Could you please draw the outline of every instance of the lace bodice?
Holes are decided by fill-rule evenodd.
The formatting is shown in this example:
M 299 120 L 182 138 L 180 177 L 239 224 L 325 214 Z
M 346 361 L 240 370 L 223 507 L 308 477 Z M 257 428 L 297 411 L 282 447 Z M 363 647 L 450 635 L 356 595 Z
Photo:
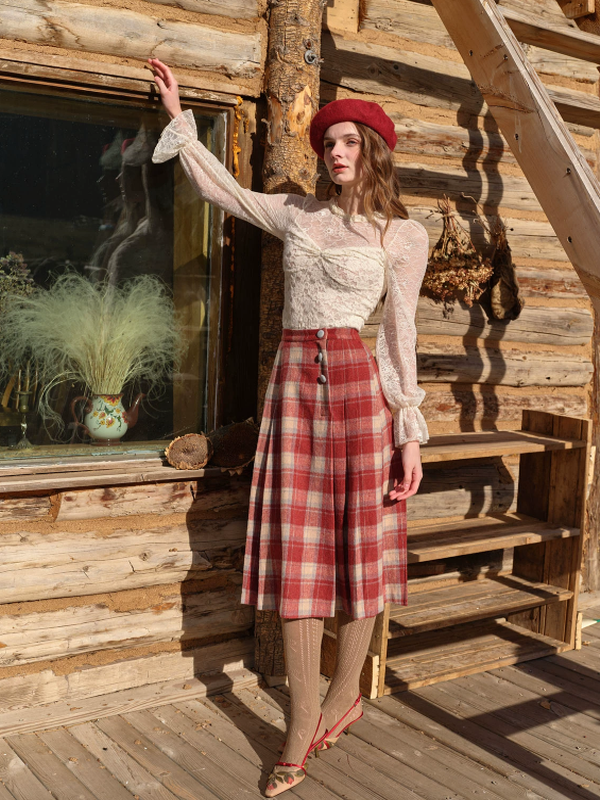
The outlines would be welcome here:
M 428 241 L 424 227 L 413 220 L 394 219 L 381 246 L 380 233 L 363 215 L 349 216 L 334 201 L 320 202 L 312 195 L 280 194 L 268 195 L 241 188 L 222 163 L 198 141 L 193 113 L 189 110 L 177 116 L 164 130 L 153 156 L 154 163 L 161 163 L 179 154 L 184 171 L 201 197 L 239 218 L 252 223 L 284 240 L 285 293 L 283 327 L 294 329 L 309 329 L 327 327 L 352 327 L 360 330 L 386 290 L 382 319 L 377 338 L 376 354 L 383 391 L 394 417 L 395 442 L 398 447 L 410 440 L 428 441 L 427 427 L 418 407 L 425 394 L 417 384 L 415 310 L 427 261 Z

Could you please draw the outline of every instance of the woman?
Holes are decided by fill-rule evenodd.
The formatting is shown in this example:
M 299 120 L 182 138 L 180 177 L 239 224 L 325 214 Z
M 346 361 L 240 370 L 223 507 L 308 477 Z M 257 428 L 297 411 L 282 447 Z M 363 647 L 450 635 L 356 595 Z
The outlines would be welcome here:
M 277 609 L 281 616 L 291 702 L 291 720 L 282 757 L 269 777 L 266 794 L 270 798 L 298 784 L 306 776 L 305 763 L 312 750 L 332 747 L 343 730 L 361 717 L 359 681 L 376 618 L 386 602 L 406 603 L 406 499 L 416 492 L 422 475 L 418 442 L 427 441 L 427 428 L 418 408 L 424 394 L 416 382 L 414 315 L 429 250 L 424 227 L 407 219 L 391 158 L 396 139 L 392 121 L 377 104 L 358 100 L 334 100 L 315 115 L 310 128 L 311 146 L 325 161 L 334 189 L 329 203 L 292 194 L 265 195 L 240 188 L 220 162 L 198 143 L 192 111 L 181 112 L 177 84 L 169 68 L 156 59 L 149 60 L 170 122 L 153 156 L 158 163 L 179 154 L 184 169 L 202 198 L 284 239 L 285 301 L 282 338 L 267 393 L 253 476 L 242 599 L 260 609 Z M 337 668 L 321 709 L 319 693 L 320 652 L 324 617 L 332 617 L 339 611 Z M 365 321 L 385 296 L 377 344 L 377 364 L 358 336 Z

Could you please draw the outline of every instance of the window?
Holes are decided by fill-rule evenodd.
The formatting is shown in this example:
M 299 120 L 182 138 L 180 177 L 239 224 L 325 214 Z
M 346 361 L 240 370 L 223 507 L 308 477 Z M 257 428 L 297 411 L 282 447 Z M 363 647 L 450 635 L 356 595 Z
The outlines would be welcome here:
M 25 263 L 37 292 L 47 292 L 59 275 L 73 271 L 96 285 L 104 281 L 120 285 L 140 275 L 155 275 L 170 288 L 188 347 L 176 374 L 172 370 L 160 392 L 145 384 L 124 386 L 123 404 L 127 409 L 138 392 L 144 393 L 137 422 L 120 439 L 92 440 L 74 420 L 71 407 L 76 396 L 90 396 L 88 387 L 64 381 L 49 394 L 51 407 L 66 425 L 57 439 L 43 423 L 35 402 L 43 387 L 35 383 L 35 359 L 15 366 L 12 374 L 0 384 L 0 459 L 87 453 L 92 445 L 106 453 L 162 450 L 165 441 L 183 433 L 204 430 L 214 425 L 221 295 L 221 268 L 222 214 L 196 197 L 177 160 L 160 165 L 151 164 L 152 151 L 167 118 L 147 101 L 123 101 L 21 86 L 17 89 L 0 86 L 0 257 L 10 256 L 11 264 Z M 223 161 L 225 153 L 226 111 L 201 107 L 195 111 L 200 140 Z M 75 415 L 80 422 L 88 405 L 83 400 L 75 402 Z M 33 447 L 24 449 L 23 433 Z M 0 269 L 0 301 L 3 283 Z

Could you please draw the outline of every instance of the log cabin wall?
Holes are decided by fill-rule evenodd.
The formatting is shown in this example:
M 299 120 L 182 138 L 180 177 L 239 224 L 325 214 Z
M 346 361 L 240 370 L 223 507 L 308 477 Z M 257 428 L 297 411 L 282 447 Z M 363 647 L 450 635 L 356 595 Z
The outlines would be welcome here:
M 563 250 L 434 8 L 425 0 L 336 0 L 326 8 L 323 39 L 322 101 L 358 96 L 381 103 L 395 122 L 398 139 L 395 156 L 409 215 L 426 225 L 432 247 L 441 235 L 442 223 L 436 200 L 447 195 L 476 244 L 486 249 L 486 235 L 475 219 L 476 209 L 490 217 L 498 213 L 505 222 L 524 306 L 519 318 L 510 322 L 490 320 L 482 305 L 443 304 L 421 296 L 417 314 L 419 379 L 427 393 L 423 408 L 431 433 L 520 428 L 522 408 L 531 408 L 575 416 L 589 416 L 593 370 L 591 346 L 593 319 L 586 292 Z M 528 58 L 552 94 L 578 145 L 595 170 L 598 162 L 599 71 L 594 64 L 525 43 Z M 515 461 L 505 461 L 496 473 L 490 463 L 488 476 L 447 469 L 425 474 L 423 501 L 429 498 L 429 511 L 417 497 L 409 501 L 409 518 L 496 512 L 508 509 L 514 501 L 517 474 Z M 556 0 L 499 0 L 507 15 L 563 33 L 576 27 L 564 15 Z M 378 320 L 375 314 L 362 334 L 369 345 L 374 346 Z
M 0 714 L 58 701 L 75 702 L 107 693 L 171 680 L 186 689 L 194 675 L 227 673 L 253 665 L 253 609 L 239 603 L 250 477 L 222 474 L 217 468 L 201 479 L 149 480 L 143 473 L 128 477 L 116 466 L 99 476 L 75 472 L 55 486 L 53 475 L 41 476 L 29 465 L 22 480 L 0 478 Z M 233 129 L 228 137 L 231 167 L 242 185 L 260 189 L 260 143 L 256 134 L 266 49 L 265 0 L 219 0 L 74 2 L 22 0 L 0 4 L 0 78 L 14 85 L 22 81 L 89 90 L 96 95 L 148 97 L 153 83 L 143 61 L 152 54 L 174 67 L 185 98 L 235 109 Z M 228 391 L 223 399 L 222 421 L 244 418 L 255 412 L 260 254 L 260 234 L 250 226 L 237 222 L 232 242 L 233 278 L 225 299 L 233 297 L 233 305 L 225 306 L 223 330 L 232 319 L 227 349 L 236 356 L 222 368 Z
M 70 702 L 164 680 L 186 680 L 195 674 L 252 665 L 252 610 L 238 604 L 249 478 L 221 476 L 190 480 L 138 482 L 106 479 L 99 487 L 64 486 L 6 492 L 0 496 L 0 706 L 3 712 L 61 700 Z M 483 242 L 467 194 L 506 222 L 526 308 L 516 322 L 490 324 L 479 307 L 444 309 L 422 298 L 418 315 L 420 377 L 428 393 L 424 410 L 432 432 L 518 427 L 523 406 L 573 415 L 587 415 L 592 370 L 590 348 L 592 320 L 586 295 L 431 6 L 409 0 L 334 0 L 327 6 L 323 44 L 322 100 L 356 95 L 381 102 L 396 123 L 399 135 L 396 157 L 411 215 L 426 224 L 433 245 L 442 228 L 435 200 L 446 192 L 457 205 L 476 241 Z M 259 175 L 258 102 L 263 79 L 267 29 L 264 0 L 183 0 L 179 2 L 85 2 L 21 0 L 0 6 L 0 73 L 8 80 L 41 80 L 113 91 L 147 93 L 151 85 L 142 59 L 154 54 L 175 66 L 184 96 L 207 101 L 239 106 L 239 182 L 256 187 Z M 463 516 L 474 511 L 502 510 L 514 505 L 515 466 L 498 461 L 457 470 L 440 468 L 426 478 L 423 493 L 411 502 L 410 518 Z M 529 57 L 571 115 L 573 134 L 591 162 L 596 165 L 597 131 L 584 124 L 598 100 L 598 71 L 587 63 L 531 47 Z M 246 372 L 231 370 L 227 401 L 236 419 L 254 402 L 252 359 L 239 359 Z M 248 255 L 259 248 L 259 238 L 246 226 L 235 224 L 236 277 L 250 291 Z M 233 320 L 249 313 L 240 282 L 235 284 Z M 257 323 L 232 328 L 248 349 L 258 331 Z M 558 25 L 553 0 L 537 4 Z M 372 345 L 377 317 L 364 330 Z M 470 563 L 463 568 L 482 571 L 491 565 Z

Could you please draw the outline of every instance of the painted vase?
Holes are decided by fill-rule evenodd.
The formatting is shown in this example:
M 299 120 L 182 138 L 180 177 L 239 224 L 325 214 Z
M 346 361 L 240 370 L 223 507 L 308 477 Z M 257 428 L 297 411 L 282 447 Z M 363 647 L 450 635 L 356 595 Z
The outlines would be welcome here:
M 78 396 L 71 403 L 72 416 L 77 426 L 82 428 L 97 444 L 117 444 L 127 431 L 137 423 L 140 402 L 145 394 L 138 394 L 129 410 L 125 410 L 122 402 L 123 394 L 113 395 L 97 394 L 90 397 Z M 75 405 L 80 401 L 85 401 L 83 423 L 79 421 Z

